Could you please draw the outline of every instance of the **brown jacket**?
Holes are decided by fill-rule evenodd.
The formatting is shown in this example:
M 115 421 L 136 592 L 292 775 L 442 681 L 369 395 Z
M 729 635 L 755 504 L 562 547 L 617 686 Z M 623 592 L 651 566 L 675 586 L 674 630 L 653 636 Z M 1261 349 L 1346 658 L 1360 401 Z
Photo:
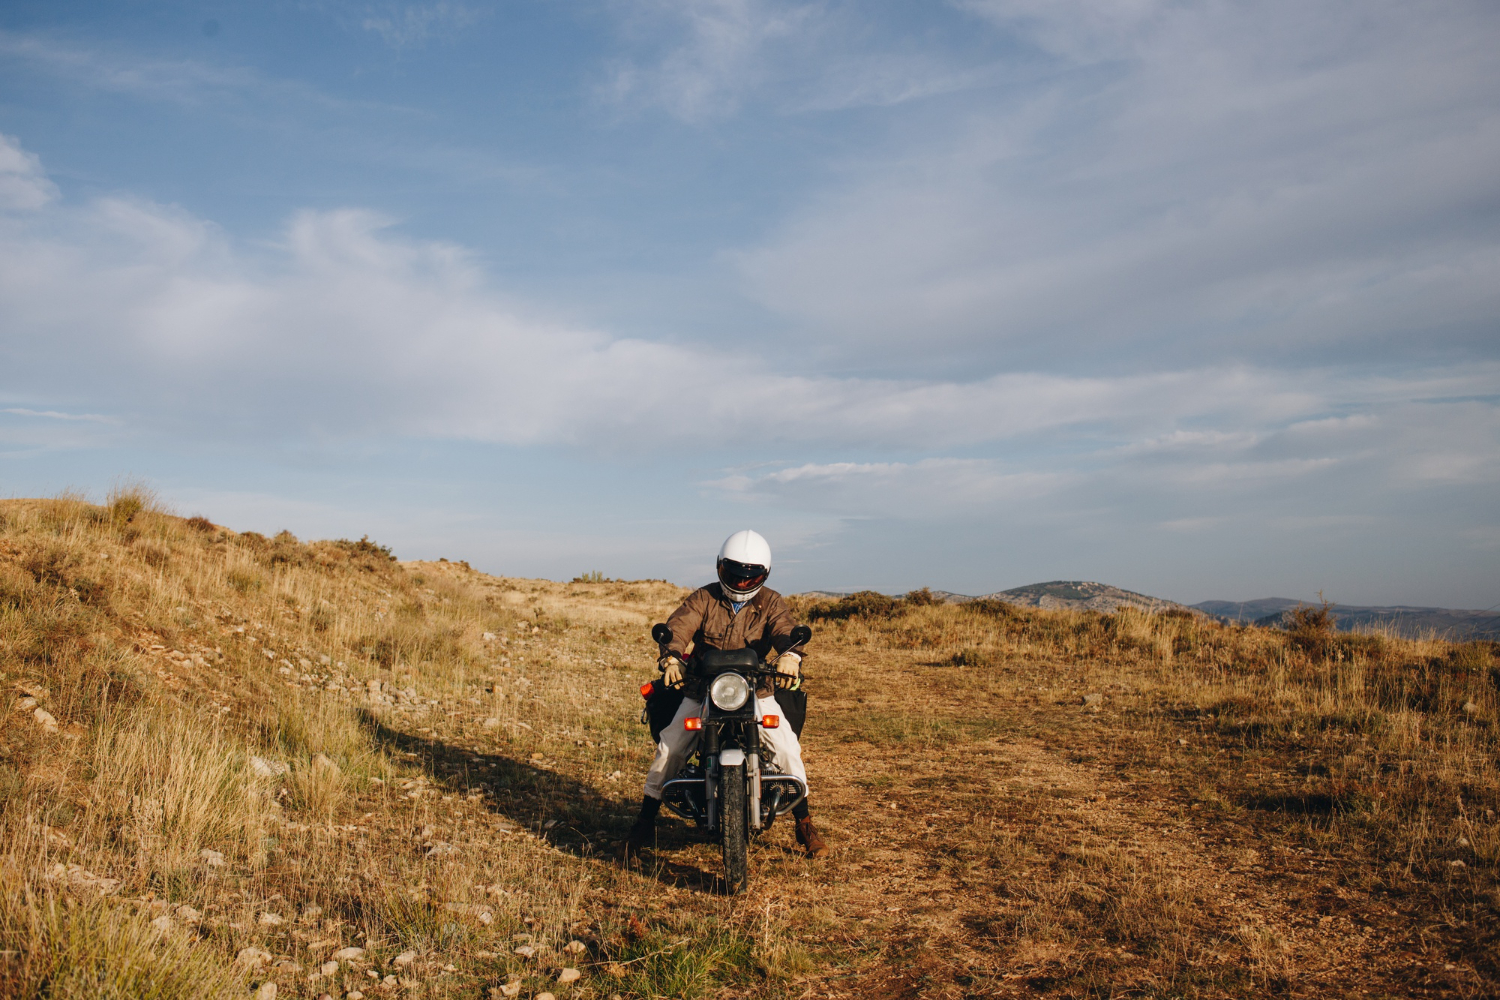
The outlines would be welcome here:
M 720 585 L 716 582 L 693 592 L 666 621 L 674 636 L 666 651 L 683 659 L 690 640 L 695 650 L 714 648 L 727 651 L 751 647 L 764 659 L 772 647 L 781 652 L 791 644 L 790 633 L 796 622 L 785 600 L 775 591 L 764 587 L 735 615 L 729 602 L 723 597 Z

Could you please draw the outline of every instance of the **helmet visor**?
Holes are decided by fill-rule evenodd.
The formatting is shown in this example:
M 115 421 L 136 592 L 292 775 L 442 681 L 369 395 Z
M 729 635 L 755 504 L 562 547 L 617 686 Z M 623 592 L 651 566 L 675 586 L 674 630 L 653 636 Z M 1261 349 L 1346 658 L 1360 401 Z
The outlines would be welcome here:
M 719 561 L 718 568 L 719 579 L 726 589 L 740 593 L 751 591 L 761 586 L 765 581 L 769 572 L 768 568 L 762 565 L 741 563 L 727 558 Z

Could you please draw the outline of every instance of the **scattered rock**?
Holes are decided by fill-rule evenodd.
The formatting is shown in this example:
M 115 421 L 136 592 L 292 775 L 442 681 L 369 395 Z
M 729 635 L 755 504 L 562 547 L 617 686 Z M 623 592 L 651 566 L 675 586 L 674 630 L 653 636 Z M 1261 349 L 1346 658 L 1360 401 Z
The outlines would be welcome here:
M 514 954 L 526 958 L 530 958 L 535 955 L 536 950 L 531 944 L 524 944 L 517 946 L 514 950 Z
M 536 994 L 534 1000 L 556 1000 L 555 996 L 549 992 L 545 992 Z
M 564 946 L 564 950 L 572 954 L 580 954 L 586 951 L 587 946 L 582 941 L 574 939 Z
M 34 709 L 33 713 L 33 717 L 38 725 L 48 732 L 55 732 L 58 728 L 57 719 L 44 709 L 39 707 Z
M 542 753 L 534 753 L 530 755 L 530 759 L 534 761 L 539 761 L 545 759 L 545 755 Z
M 36 698 L 28 696 L 18 700 L 15 706 L 15 711 L 29 711 L 35 709 L 38 703 Z
M 334 961 L 326 961 L 320 965 L 320 973 L 324 976 L 333 976 L 338 972 L 339 964 Z
M 50 881 L 63 881 L 70 885 L 94 891 L 104 895 L 109 895 L 119 890 L 121 884 L 121 880 L 97 875 L 79 865 L 55 863 L 45 877 Z
M 326 773 L 332 776 L 337 776 L 340 772 L 339 766 L 329 757 L 321 753 L 317 753 L 312 759 L 312 769 L 315 773 L 322 774 Z
M 530 943 L 535 940 L 532 934 L 521 932 L 512 935 L 512 941 L 519 943 Z
M 1176 743 L 1181 746 L 1185 746 L 1189 744 L 1186 738 L 1179 738 Z
M 558 975 L 558 982 L 561 984 L 569 984 L 581 978 L 581 973 L 578 969 L 570 967 L 564 967 Z
M 210 867 L 222 867 L 225 863 L 224 855 L 220 852 L 205 848 L 199 851 L 199 855 L 206 865 Z
M 1478 711 L 1478 705 L 1470 699 L 1462 706 L 1462 710 L 1467 714 L 1471 715 Z
M 1081 705 L 1088 706 L 1096 707 L 1101 705 L 1103 701 L 1103 694 L 1098 692 L 1085 694 L 1082 698 Z
M 505 997 L 513 997 L 518 996 L 522 988 L 522 980 L 518 979 L 514 979 L 504 985 L 491 990 L 492 996 Z
M 351 946 L 336 951 L 331 957 L 337 961 L 351 961 L 361 958 L 365 953 L 365 949 Z
M 345 1000 L 364 1000 L 364 994 L 358 990 L 350 990 L 345 996 Z
M 175 928 L 175 924 L 173 920 L 169 915 L 164 914 L 155 918 L 150 922 L 152 927 L 162 934 L 170 934 Z
M 264 778 L 273 778 L 289 772 L 289 765 L 283 762 L 269 759 L 259 756 L 250 756 L 250 769 L 256 776 Z
M 484 632 L 482 635 L 482 641 L 495 641 L 498 637 L 495 633 L 489 632 Z
M 416 951 L 409 950 L 400 954 L 394 958 L 393 963 L 396 967 L 405 967 L 410 965 L 418 956 Z
M 323 909 L 319 906 L 315 904 L 305 907 L 302 912 L 300 919 L 305 923 L 313 923 L 322 915 Z
M 1459 836 L 1456 840 L 1456 845 L 1460 847 L 1466 847 L 1470 846 L 1469 840 L 1463 836 Z
M 255 1000 L 275 1000 L 279 988 L 275 982 L 266 982 L 261 984 L 254 995 Z
M 484 720 L 483 723 L 483 727 L 489 729 L 498 728 L 501 724 L 500 719 L 492 717 Z
M 278 914 L 267 912 L 263 912 L 259 915 L 258 922 L 261 926 L 281 926 L 284 922 L 284 918 Z
M 398 978 L 394 975 L 386 975 L 382 981 L 386 987 L 395 987 L 398 983 Z
M 381 693 L 382 687 L 382 682 L 378 679 L 371 679 L 367 681 L 367 691 L 372 696 L 377 696 Z
M 1465 862 L 1461 860 L 1453 860 L 1449 863 L 1451 867 L 1458 868 L 1463 868 L 1467 867 Z
M 257 968 L 269 961 L 272 957 L 270 953 L 254 946 L 250 946 L 238 951 L 235 962 L 252 969 Z
M 183 904 L 178 906 L 175 912 L 178 919 L 188 923 L 194 923 L 202 919 L 202 912 L 187 904 Z

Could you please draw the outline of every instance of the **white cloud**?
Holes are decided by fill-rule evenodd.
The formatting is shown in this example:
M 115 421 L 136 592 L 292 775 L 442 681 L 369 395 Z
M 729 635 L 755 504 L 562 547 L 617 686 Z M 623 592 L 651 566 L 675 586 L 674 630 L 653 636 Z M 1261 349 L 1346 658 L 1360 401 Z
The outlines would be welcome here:
M 752 295 L 812 337 L 863 357 L 996 361 L 1017 351 L 1056 358 L 1064 351 L 1141 359 L 1274 358 L 1368 346 L 1389 354 L 1414 350 L 1479 350 L 1500 317 L 1500 245 L 1492 210 L 1500 191 L 1500 85 L 1490 50 L 1500 19 L 1493 5 L 1462 2 L 1431 9 L 1384 2 L 1371 4 L 985 4 L 1009 30 L 1043 21 L 1058 73 L 1049 80 L 982 95 L 898 129 L 891 150 L 849 169 L 760 244 L 731 255 Z
M 421 45 L 436 37 L 447 37 L 477 22 L 485 13 L 479 9 L 468 4 L 437 0 L 425 3 L 385 3 L 373 6 L 360 25 L 365 29 L 379 35 L 386 44 L 398 49 Z
M 37 157 L 22 148 L 17 140 L 0 133 L 0 211 L 33 211 L 43 208 L 57 197 L 57 188 L 46 176 Z

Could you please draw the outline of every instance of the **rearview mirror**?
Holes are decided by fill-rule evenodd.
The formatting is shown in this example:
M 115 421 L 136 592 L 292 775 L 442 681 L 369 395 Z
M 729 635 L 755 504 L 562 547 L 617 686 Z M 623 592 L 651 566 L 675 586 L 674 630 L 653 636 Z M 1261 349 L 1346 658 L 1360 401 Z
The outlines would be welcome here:
M 806 625 L 797 625 L 791 630 L 790 637 L 793 645 L 799 645 L 808 642 L 812 636 L 812 630 Z
M 665 645 L 671 642 L 673 638 L 673 633 L 669 626 L 664 623 L 659 623 L 654 625 L 651 631 L 652 638 L 660 645 Z

